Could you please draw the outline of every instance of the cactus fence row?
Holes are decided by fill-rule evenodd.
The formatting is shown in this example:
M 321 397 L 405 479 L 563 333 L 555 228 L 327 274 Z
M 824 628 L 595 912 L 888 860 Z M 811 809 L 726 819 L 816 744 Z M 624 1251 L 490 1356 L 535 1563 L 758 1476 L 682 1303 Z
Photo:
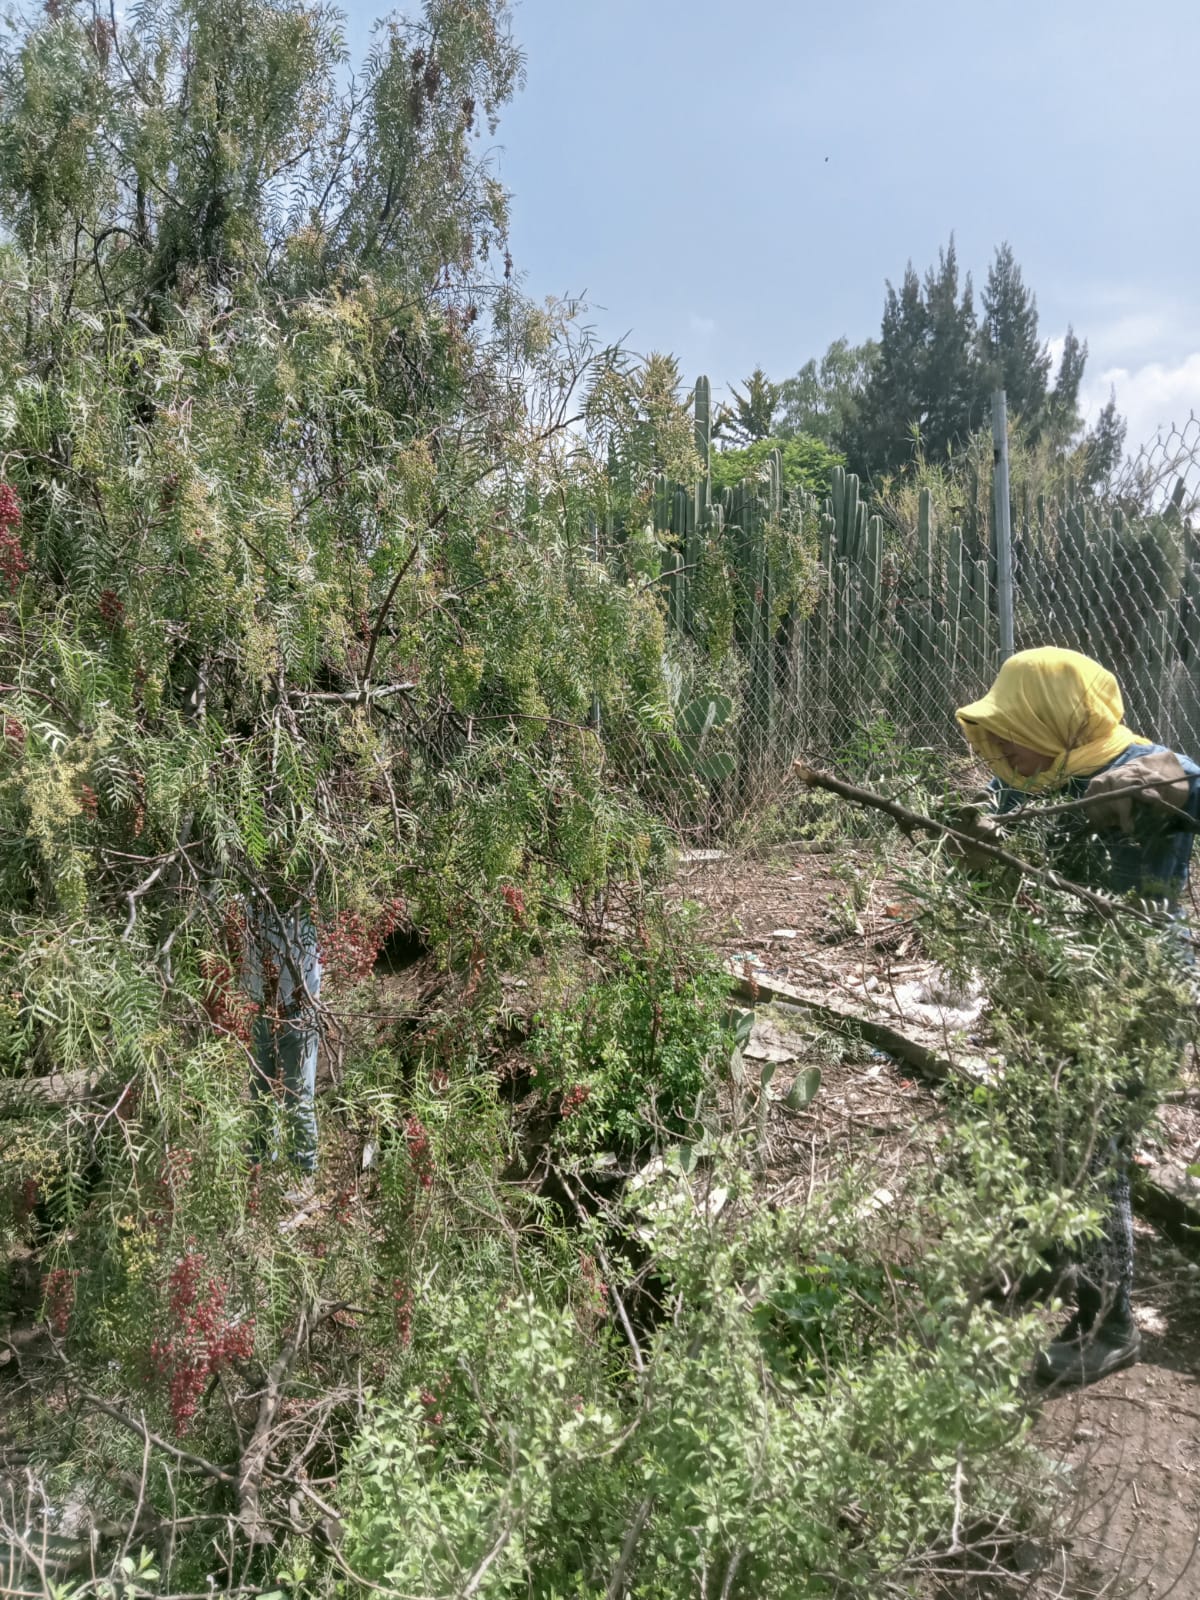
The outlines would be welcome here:
M 856 476 L 836 468 L 827 499 L 784 487 L 777 454 L 757 477 L 714 494 L 706 469 L 694 485 L 658 480 L 653 499 L 653 530 L 661 552 L 661 585 L 679 684 L 667 775 L 745 810 L 774 791 L 795 755 L 851 767 L 882 740 L 951 751 L 959 748 L 953 708 L 984 690 L 1001 664 L 989 484 L 976 485 L 960 523 L 940 525 L 925 490 L 912 528 L 885 527 Z M 1012 510 L 1016 647 L 1053 643 L 1079 648 L 1111 666 L 1125 690 L 1129 719 L 1140 732 L 1200 752 L 1200 533 L 1191 514 L 1200 493 L 1200 423 L 1146 451 L 1121 485 L 1101 496 L 1068 485 L 1054 502 L 1016 490 Z M 710 385 L 702 377 L 696 387 L 696 441 L 702 464 L 710 462 Z

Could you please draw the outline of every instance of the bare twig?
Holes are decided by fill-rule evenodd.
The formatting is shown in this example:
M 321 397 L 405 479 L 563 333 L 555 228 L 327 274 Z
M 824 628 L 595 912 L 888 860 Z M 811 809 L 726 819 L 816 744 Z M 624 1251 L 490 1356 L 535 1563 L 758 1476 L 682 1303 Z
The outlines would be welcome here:
M 162 862 L 137 886 L 125 894 L 128 908 L 128 919 L 121 937 L 122 942 L 127 942 L 133 933 L 136 921 L 138 900 L 148 892 L 163 874 L 170 860 L 174 859 L 174 854 Z
M 617 1564 L 614 1569 L 606 1591 L 606 1600 L 619 1600 L 625 1590 L 628 1573 L 640 1536 L 654 1504 L 654 1496 L 647 1496 L 640 1504 L 625 1537 Z
M 242 1453 L 236 1480 L 239 1499 L 239 1520 L 250 1544 L 269 1544 L 273 1539 L 264 1522 L 261 1509 L 261 1487 L 269 1450 L 270 1436 L 282 1397 L 283 1385 L 309 1332 L 311 1311 L 303 1306 L 298 1316 L 294 1330 L 268 1371 L 254 1428 L 249 1441 Z
M 1045 805 L 1028 803 L 1004 814 L 1004 821 L 1009 822 L 1019 820 L 1038 819 L 1067 814 L 1096 804 L 1096 798 L 1085 795 L 1072 800 Z M 1161 786 L 1165 780 L 1160 776 L 1107 791 L 1102 798 L 1104 803 L 1143 793 L 1149 789 Z M 1200 832 L 1200 824 L 1185 811 L 1159 798 L 1156 803 L 1160 808 L 1169 812 L 1183 831 Z
M 374 688 L 367 682 L 357 689 L 346 691 L 291 691 L 289 695 L 290 700 L 306 703 L 338 703 L 352 705 L 361 705 L 411 691 L 418 686 L 415 681 L 399 683 Z
M 478 1591 L 490 1569 L 509 1543 L 515 1530 L 515 1518 L 510 1512 L 508 1518 L 492 1546 L 479 1563 L 459 1593 L 459 1600 L 471 1600 Z
M 35 696 L 52 709 L 60 714 L 74 733 L 80 734 L 84 731 L 72 714 L 59 699 L 43 690 L 27 684 L 18 684 L 0 683 L 0 692 L 27 694 Z
M 644 1377 L 646 1372 L 645 1361 L 622 1298 L 617 1288 L 611 1263 L 599 1239 L 594 1239 L 594 1244 L 603 1268 L 611 1295 L 628 1342 L 634 1367 L 639 1375 Z M 557 1176 L 581 1221 L 586 1223 L 588 1219 L 579 1201 L 560 1169 Z
M 379 642 L 386 619 L 400 584 L 416 559 L 422 547 L 421 539 L 415 538 L 411 550 L 397 571 L 381 606 L 372 630 L 362 676 L 363 687 L 369 685 Z M 441 508 L 431 521 L 426 532 L 431 534 L 444 521 L 449 509 L 448 501 Z

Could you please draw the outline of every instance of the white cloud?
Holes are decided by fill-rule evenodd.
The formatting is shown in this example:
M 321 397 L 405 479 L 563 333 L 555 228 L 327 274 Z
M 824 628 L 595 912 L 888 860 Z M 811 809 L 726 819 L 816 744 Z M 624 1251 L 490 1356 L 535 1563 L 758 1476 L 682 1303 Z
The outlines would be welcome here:
M 1121 316 L 1087 331 L 1088 348 L 1097 353 L 1101 361 L 1114 362 L 1130 361 L 1151 353 L 1160 354 L 1164 345 L 1169 346 L 1178 332 L 1179 322 L 1165 311 L 1150 311 L 1138 310 Z
M 1092 422 L 1114 389 L 1118 409 L 1128 420 L 1127 447 L 1131 452 L 1150 442 L 1165 427 L 1182 426 L 1193 413 L 1200 416 L 1200 349 L 1173 363 L 1151 362 L 1136 366 L 1112 365 L 1097 373 L 1086 372 L 1081 397 L 1081 408 L 1087 421 Z

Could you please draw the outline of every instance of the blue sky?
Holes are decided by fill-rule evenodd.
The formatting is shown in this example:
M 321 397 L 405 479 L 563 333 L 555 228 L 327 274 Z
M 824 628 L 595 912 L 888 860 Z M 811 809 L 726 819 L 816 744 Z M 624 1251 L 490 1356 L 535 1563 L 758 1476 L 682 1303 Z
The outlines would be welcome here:
M 1095 410 L 1114 383 L 1134 440 L 1200 406 L 1200 226 L 1195 169 L 1195 64 L 1200 52 L 1200 7 L 1195 0 L 1013 0 L 1004 5 L 890 0 L 522 0 L 514 7 L 515 35 L 526 57 L 527 87 L 501 120 L 494 158 L 512 197 L 512 253 L 527 289 L 536 295 L 586 292 L 603 335 L 627 335 L 634 350 L 672 349 L 688 377 L 705 370 L 722 387 L 760 365 L 784 378 L 842 333 L 855 340 L 877 333 L 886 279 L 898 280 L 909 257 L 923 270 L 954 230 L 961 262 L 981 285 L 995 245 L 1007 238 L 1038 297 L 1043 337 L 1058 340 L 1070 321 L 1091 347 L 1086 399 Z M 350 5 L 350 41 L 360 48 L 375 7 Z

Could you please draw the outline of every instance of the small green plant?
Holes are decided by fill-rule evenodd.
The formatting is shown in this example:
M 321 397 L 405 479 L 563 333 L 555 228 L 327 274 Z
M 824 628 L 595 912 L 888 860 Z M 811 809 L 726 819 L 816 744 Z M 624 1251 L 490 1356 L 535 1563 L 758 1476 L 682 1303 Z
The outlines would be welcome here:
M 912 805 L 916 795 L 941 794 L 946 784 L 946 762 L 944 751 L 916 746 L 890 718 L 881 715 L 859 724 L 837 752 L 836 763 L 840 770 L 897 798 L 907 797 L 906 803 Z
M 729 979 L 714 958 L 657 946 L 647 933 L 646 947 L 622 952 L 613 971 L 564 1008 L 544 1014 L 533 1043 L 536 1084 L 545 1100 L 561 1113 L 558 1137 L 561 1147 L 579 1153 L 601 1150 L 631 1152 L 685 1132 L 697 1118 L 700 1105 L 735 1046 L 727 1010 Z

